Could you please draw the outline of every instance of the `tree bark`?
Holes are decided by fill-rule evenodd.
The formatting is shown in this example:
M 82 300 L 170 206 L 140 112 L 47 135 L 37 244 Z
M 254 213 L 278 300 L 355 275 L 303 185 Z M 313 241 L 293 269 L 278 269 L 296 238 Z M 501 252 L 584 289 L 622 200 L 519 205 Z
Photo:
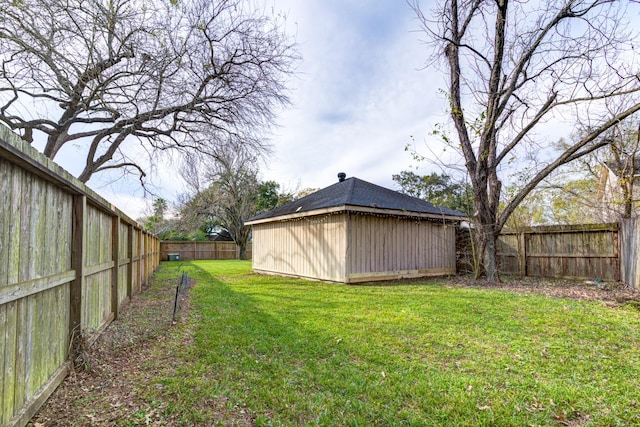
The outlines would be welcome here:
M 566 0 L 562 2 L 549 2 L 533 7 L 530 2 L 510 2 L 506 0 L 446 0 L 441 2 L 435 19 L 425 18 L 416 0 L 411 3 L 425 33 L 431 36 L 435 49 L 432 59 L 445 65 L 448 75 L 448 97 L 451 119 L 457 135 L 455 142 L 442 131 L 443 141 L 460 152 L 473 188 L 474 210 L 473 218 L 478 244 L 478 259 L 488 280 L 498 281 L 497 239 L 508 218 L 531 191 L 559 167 L 590 153 L 607 144 L 604 134 L 614 125 L 640 110 L 640 86 L 635 66 L 607 61 L 611 54 L 631 53 L 633 37 L 626 35 L 623 22 L 625 10 L 616 3 L 603 0 Z M 588 134 L 571 144 L 554 158 L 542 155 L 550 146 L 541 145 L 539 135 L 535 134 L 539 127 L 556 112 L 564 112 L 568 108 L 574 108 L 577 115 L 601 110 L 612 112 L 608 115 L 589 114 Z M 500 174 L 512 173 L 517 183 L 514 191 L 504 198 Z M 620 108 L 610 108 L 619 99 Z M 519 166 L 508 166 L 512 161 Z
M 241 241 L 236 243 L 239 250 L 238 253 L 238 259 L 241 260 L 246 260 L 247 258 L 246 251 L 247 245 L 246 241 Z

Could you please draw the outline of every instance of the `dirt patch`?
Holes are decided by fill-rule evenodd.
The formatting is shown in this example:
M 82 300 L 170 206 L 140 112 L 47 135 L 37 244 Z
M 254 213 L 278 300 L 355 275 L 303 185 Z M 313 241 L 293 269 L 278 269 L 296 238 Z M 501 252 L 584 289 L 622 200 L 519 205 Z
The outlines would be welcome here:
M 504 277 L 500 283 L 496 283 L 479 280 L 474 280 L 470 277 L 456 277 L 451 279 L 450 286 L 458 286 L 519 292 L 528 292 L 541 294 L 551 297 L 588 301 L 600 301 L 611 307 L 615 307 L 626 304 L 630 304 L 640 308 L 640 292 L 620 283 L 591 281 L 526 278 Z
M 30 425 L 34 427 L 65 426 L 162 425 L 174 425 L 173 420 L 164 418 L 162 409 L 167 404 L 160 402 L 149 402 L 144 396 L 144 388 L 150 384 L 154 373 L 146 365 L 150 357 L 164 358 L 167 365 L 178 363 L 176 356 L 160 349 L 179 345 L 178 340 L 183 345 L 188 336 L 175 336 L 175 328 L 180 327 L 180 320 L 173 322 L 173 313 L 176 284 L 174 280 L 164 283 L 155 283 L 132 300 L 92 346 L 82 349 L 82 366 L 70 374 L 31 421 Z M 188 296 L 182 303 L 182 314 L 189 310 Z M 167 342 L 174 339 L 175 343 Z

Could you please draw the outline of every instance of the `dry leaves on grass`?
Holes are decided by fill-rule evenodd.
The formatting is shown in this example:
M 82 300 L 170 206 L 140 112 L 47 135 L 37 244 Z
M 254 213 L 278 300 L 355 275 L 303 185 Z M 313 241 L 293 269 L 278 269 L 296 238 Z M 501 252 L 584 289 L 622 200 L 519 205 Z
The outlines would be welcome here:
M 161 349 L 175 349 L 188 344 L 190 337 L 171 334 L 175 283 L 168 283 L 159 291 L 154 289 L 152 295 L 144 294 L 137 296 L 86 353 L 87 363 L 90 369 L 72 373 L 51 397 L 30 423 L 31 427 L 136 425 L 153 426 L 179 425 L 177 421 L 166 417 L 164 409 L 166 402 L 148 402 L 140 392 L 146 387 L 150 387 L 156 372 L 151 371 L 149 366 L 177 366 L 179 361 L 172 351 Z M 586 283 L 582 281 L 507 278 L 501 283 L 478 282 L 469 278 L 457 277 L 450 280 L 448 286 L 459 286 L 497 289 L 518 292 L 533 292 L 549 296 L 582 300 L 599 300 L 612 307 L 628 303 L 640 303 L 640 293 L 618 284 Z M 221 419 L 229 420 L 230 425 L 252 425 L 251 415 L 241 413 L 229 414 L 219 407 L 220 402 L 211 402 L 211 411 L 219 413 Z M 479 404 L 479 410 L 489 410 L 488 406 Z M 152 365 L 148 363 L 151 354 L 156 359 Z M 182 308 L 188 311 L 188 298 Z M 575 421 L 562 419 L 571 425 Z
M 158 344 L 171 338 L 169 333 L 172 327 L 173 297 L 175 293 L 175 283 L 168 283 L 159 290 L 154 289 L 152 298 L 144 294 L 134 297 L 132 301 L 120 314 L 119 318 L 110 325 L 95 343 L 84 351 L 84 362 L 87 368 L 70 374 L 31 421 L 33 427 L 139 425 L 151 426 L 171 425 L 173 420 L 163 419 L 162 410 L 166 403 L 147 402 L 140 392 L 155 374 L 144 366 L 151 354 L 166 358 L 166 364 L 170 366 L 176 357 L 171 354 L 157 355 Z M 188 300 L 183 308 L 188 308 Z
M 573 280 L 566 280 L 539 278 L 503 278 L 502 282 L 497 283 L 473 279 L 469 277 L 457 277 L 452 279 L 449 286 L 459 286 L 479 288 L 486 288 L 519 292 L 528 292 L 541 294 L 551 297 L 588 301 L 601 301 L 609 306 L 614 307 L 627 303 L 640 302 L 640 292 L 620 283 Z

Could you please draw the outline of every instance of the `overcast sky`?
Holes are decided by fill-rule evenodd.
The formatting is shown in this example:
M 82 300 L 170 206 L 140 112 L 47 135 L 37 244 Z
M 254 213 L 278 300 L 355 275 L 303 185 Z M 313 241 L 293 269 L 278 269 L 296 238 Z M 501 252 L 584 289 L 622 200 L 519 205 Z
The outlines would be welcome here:
M 272 11 L 286 14 L 287 32 L 296 38 L 302 59 L 290 83 L 292 107 L 279 113 L 278 126 L 270 137 L 275 152 L 262 168 L 262 179 L 276 181 L 289 191 L 312 187 L 321 188 L 336 183 L 338 171 L 390 188 L 395 188 L 391 176 L 416 164 L 404 147 L 414 141 L 424 154 L 430 153 L 424 144 L 435 123 L 446 123 L 445 103 L 440 91 L 446 84 L 443 75 L 435 70 L 425 70 L 424 65 L 430 49 L 420 41 L 424 35 L 417 32 L 418 24 L 410 7 L 403 0 L 381 0 L 364 2 L 360 0 L 266 0 L 268 13 Z M 94 178 L 88 184 L 134 219 L 143 214 L 145 205 L 150 205 L 150 196 L 145 201 L 142 189 L 134 189 L 125 181 L 106 184 Z M 156 195 L 173 202 L 184 189 L 175 166 L 161 167 L 149 177 Z M 437 166 L 425 162 L 421 166 L 424 173 L 438 170 Z M 63 166 L 73 169 L 73 164 L 59 159 Z
M 413 159 L 404 149 L 414 138 L 421 143 L 436 121 L 445 122 L 444 103 L 439 91 L 446 84 L 441 74 L 423 70 L 429 50 L 420 40 L 424 36 L 416 32 L 418 26 L 412 11 L 404 1 L 394 0 L 364 2 L 357 0 L 337 0 L 295 1 L 273 0 L 275 5 L 286 13 L 289 29 L 295 31 L 303 59 L 294 83 L 293 108 L 280 115 L 280 128 L 276 129 L 273 140 L 276 151 L 265 173 L 266 178 L 275 180 L 287 186 L 324 187 L 335 182 L 338 171 L 389 187 L 393 185 L 391 175 L 409 167 Z
M 437 125 L 449 125 L 443 89 L 447 86 L 445 73 L 431 66 L 425 67 L 426 61 L 433 53 L 430 46 L 424 43 L 425 34 L 421 32 L 413 11 L 404 0 L 254 0 L 266 4 L 266 14 L 286 15 L 286 28 L 289 35 L 295 38 L 301 58 L 295 74 L 289 81 L 292 105 L 278 114 L 278 127 L 264 137 L 273 145 L 273 154 L 261 168 L 261 179 L 278 181 L 284 191 L 295 191 L 307 188 L 322 188 L 335 183 L 339 172 L 397 190 L 391 176 L 403 170 L 418 168 L 418 173 L 444 172 L 459 178 L 458 171 L 442 167 L 457 161 L 451 150 L 444 152 L 439 138 L 430 135 Z M 159 196 L 173 204 L 186 189 L 175 164 L 157 162 L 156 167 L 147 177 L 149 193 L 143 191 L 135 175 L 119 179 L 98 174 L 89 181 L 89 186 L 134 219 L 149 213 L 152 200 Z M 571 127 L 562 120 L 541 124 L 537 141 L 555 141 L 566 136 Z M 73 174 L 79 174 L 83 163 L 78 161 L 81 146 L 71 146 L 66 154 L 56 157 L 56 161 Z M 417 163 L 405 149 L 410 144 L 430 160 Z M 428 17 L 435 0 L 421 0 L 422 9 Z

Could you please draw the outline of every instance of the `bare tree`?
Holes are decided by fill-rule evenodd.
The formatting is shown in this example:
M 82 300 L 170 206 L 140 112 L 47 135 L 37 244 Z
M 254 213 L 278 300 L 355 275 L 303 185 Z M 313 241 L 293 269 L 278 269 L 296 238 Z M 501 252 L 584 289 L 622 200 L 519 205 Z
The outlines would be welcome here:
M 145 177 L 146 167 L 139 154 L 169 150 L 206 152 L 240 135 L 245 144 L 257 150 L 264 148 L 264 137 L 257 132 L 273 124 L 275 107 L 288 103 L 285 82 L 297 58 L 293 42 L 284 33 L 282 17 L 269 17 L 259 10 L 251 10 L 248 2 L 241 0 L 34 0 L 26 1 L 0 0 L 0 122 L 17 131 L 25 141 L 45 138 L 44 154 L 51 159 L 71 143 L 82 146 L 86 155 L 84 168 L 77 178 L 85 182 L 98 172 L 120 167 Z
M 186 198 L 180 210 L 181 223 L 184 229 L 197 228 L 204 223 L 215 224 L 228 232 L 238 248 L 238 259 L 246 259 L 246 251 L 251 231 L 250 227 L 244 225 L 245 221 L 257 213 L 260 190 L 260 183 L 257 176 L 257 158 L 251 153 L 236 146 L 235 149 L 218 150 L 214 157 L 206 159 L 190 157 L 181 172 L 186 182 L 189 182 L 194 193 Z
M 637 204 L 635 190 L 637 186 L 636 177 L 640 168 L 640 160 L 638 156 L 640 149 L 640 121 L 637 122 L 622 123 L 614 127 L 611 132 L 610 155 L 610 160 L 608 164 L 615 174 L 620 193 L 616 200 L 610 200 L 615 204 L 621 206 L 621 209 L 616 209 L 617 205 L 613 207 L 615 211 L 619 211 L 620 218 L 631 218 L 634 213 L 634 208 Z
M 525 197 L 555 169 L 608 144 L 605 133 L 619 122 L 640 109 L 638 67 L 634 59 L 632 38 L 623 25 L 626 9 L 637 5 L 605 0 L 569 0 L 549 2 L 510 2 L 506 0 L 441 0 L 432 21 L 424 15 L 417 0 L 412 0 L 411 5 L 434 48 L 434 63 L 443 65 L 448 79 L 447 95 L 450 105 L 450 115 L 457 135 L 456 146 L 461 152 L 473 189 L 474 215 L 486 277 L 498 281 L 498 267 L 496 263 L 496 239 L 510 216 Z M 559 153 L 553 153 L 540 136 L 540 128 L 551 120 L 564 120 L 569 127 L 578 122 L 576 116 L 588 117 L 590 131 Z M 512 161 L 529 174 L 521 188 L 502 201 L 502 179 Z M 606 107 L 612 100 L 625 107 L 611 114 Z
M 638 200 L 636 176 L 640 167 L 640 141 L 639 137 L 640 123 L 636 114 L 610 128 L 602 137 L 610 143 L 608 145 L 576 160 L 570 164 L 558 169 L 539 186 L 539 190 L 549 202 L 545 209 L 550 219 L 556 223 L 570 223 L 609 222 L 631 217 L 637 213 Z M 561 140 L 558 144 L 559 149 L 563 150 L 572 145 L 574 140 L 582 138 L 591 131 L 587 128 L 576 135 L 569 141 Z

